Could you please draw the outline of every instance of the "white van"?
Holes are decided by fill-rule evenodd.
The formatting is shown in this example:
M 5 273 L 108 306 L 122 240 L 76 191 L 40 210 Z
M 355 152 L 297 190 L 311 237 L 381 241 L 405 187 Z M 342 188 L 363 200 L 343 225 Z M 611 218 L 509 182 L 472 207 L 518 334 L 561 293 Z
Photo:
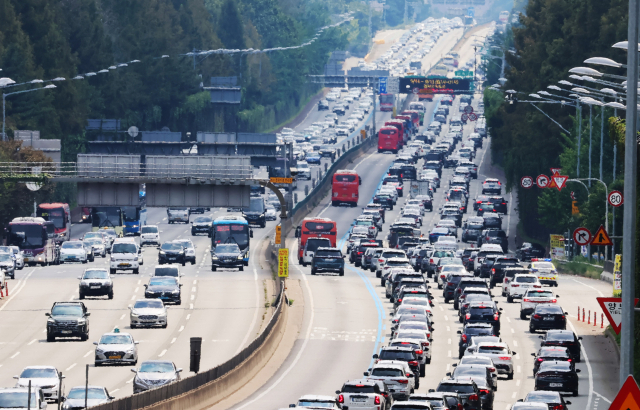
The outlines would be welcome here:
M 302 262 L 302 266 L 306 266 L 306 265 L 311 263 L 316 250 L 320 247 L 331 247 L 331 241 L 327 238 L 308 238 L 305 244 L 303 252 Z
M 111 274 L 115 274 L 117 270 L 133 270 L 133 274 L 139 274 L 139 266 L 143 265 L 143 258 L 141 250 L 133 238 L 116 238 L 111 248 L 110 271 Z
M 148 225 L 141 227 L 140 242 L 141 247 L 148 244 L 160 245 L 160 239 L 159 234 L 160 232 L 157 225 Z

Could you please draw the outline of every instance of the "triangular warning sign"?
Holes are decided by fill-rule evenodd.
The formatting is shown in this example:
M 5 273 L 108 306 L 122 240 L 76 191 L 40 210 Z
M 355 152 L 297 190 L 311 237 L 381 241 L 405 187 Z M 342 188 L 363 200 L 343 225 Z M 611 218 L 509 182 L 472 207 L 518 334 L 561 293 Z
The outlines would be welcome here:
M 622 309 L 622 301 L 621 297 L 597 297 L 596 299 L 602 308 L 604 313 L 616 334 L 619 334 L 621 329 Z M 638 304 L 639 299 L 637 297 L 635 300 L 634 306 Z
M 591 240 L 591 245 L 605 246 L 609 246 L 613 244 L 609 236 L 603 226 L 601 225 L 594 235 L 592 241 Z
M 554 186 L 560 191 L 562 190 L 561 189 L 565 187 L 566 181 L 568 180 L 568 176 L 554 175 L 551 177 L 553 186 Z
M 640 410 L 640 390 L 633 376 L 629 375 L 613 401 L 609 407 L 609 410 Z
M 556 188 L 558 187 L 555 181 L 553 176 L 552 176 L 548 185 L 547 184 L 547 188 Z
M 559 175 L 559 173 L 561 170 L 561 168 L 550 168 L 552 175 L 552 176 L 555 175 Z

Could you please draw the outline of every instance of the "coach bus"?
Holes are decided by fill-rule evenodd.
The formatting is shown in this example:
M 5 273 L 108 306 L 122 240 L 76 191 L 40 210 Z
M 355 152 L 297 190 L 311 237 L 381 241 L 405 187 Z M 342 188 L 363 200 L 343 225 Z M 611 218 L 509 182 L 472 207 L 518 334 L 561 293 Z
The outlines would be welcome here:
M 378 133 L 378 152 L 381 153 L 385 151 L 390 151 L 395 154 L 396 154 L 402 145 L 402 138 L 399 133 L 398 128 L 391 126 L 383 126 Z
M 426 112 L 426 109 L 424 104 L 420 102 L 413 102 L 409 104 L 409 109 L 413 111 L 417 111 L 419 115 L 419 125 L 423 125 L 424 120 L 424 116 Z
M 394 95 L 392 94 L 387 93 L 383 93 L 379 95 L 380 109 L 380 111 L 392 111 L 394 106 Z
M 341 204 L 346 204 L 356 208 L 359 196 L 359 185 L 361 184 L 361 180 L 356 171 L 350 170 L 338 170 L 333 174 L 332 181 L 332 206 L 337 206 Z
M 124 223 L 124 235 L 140 235 L 141 227 L 147 224 L 147 213 L 146 206 L 126 206 L 121 208 L 121 212 L 123 217 Z
M 229 215 L 216 218 L 213 222 L 212 231 L 212 251 L 218 244 L 231 243 L 236 243 L 243 255 L 243 261 L 245 266 L 248 266 L 250 253 L 250 238 L 253 237 L 253 233 L 246 219 L 240 216 Z
M 337 239 L 337 226 L 335 222 L 328 218 L 308 217 L 309 218 L 304 218 L 300 226 L 296 228 L 295 235 L 298 239 L 298 259 L 300 264 L 303 265 L 303 253 L 306 243 L 309 238 L 317 238 L 321 237 L 330 239 L 331 247 L 336 247 Z
M 104 228 L 113 228 L 118 236 L 121 237 L 124 235 L 124 222 L 122 209 L 119 207 L 108 206 L 106 207 L 91 207 L 91 215 L 92 231 L 95 232 Z
M 48 221 L 40 217 L 19 217 L 13 219 L 6 228 L 7 246 L 18 246 L 23 253 L 25 264 L 32 266 L 39 264 L 45 266 L 59 263 L 59 254 L 55 239 L 55 227 L 52 222 Z
M 65 203 L 43 203 L 38 205 L 36 216 L 42 218 L 47 221 L 51 221 L 53 223 L 55 230 L 55 241 L 58 242 L 68 241 L 70 238 L 70 230 L 71 226 L 69 205 Z

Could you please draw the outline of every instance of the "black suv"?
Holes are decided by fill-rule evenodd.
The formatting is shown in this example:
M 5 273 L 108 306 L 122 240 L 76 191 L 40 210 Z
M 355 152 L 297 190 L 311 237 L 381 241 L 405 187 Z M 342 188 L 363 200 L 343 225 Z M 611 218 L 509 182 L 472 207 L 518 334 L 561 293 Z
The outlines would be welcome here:
M 318 102 L 318 111 L 327 110 L 329 110 L 329 103 L 327 100 L 323 99 Z
M 506 215 L 508 211 L 508 202 L 504 197 L 500 196 L 492 196 L 489 198 L 489 202 L 493 204 L 494 206 L 495 211 Z
M 575 361 L 580 363 L 581 359 L 581 345 L 580 341 L 582 338 L 575 335 L 572 331 L 566 330 L 549 330 L 544 336 L 538 336 L 542 339 L 541 346 L 559 346 L 568 348 Z
M 244 270 L 244 257 L 238 245 L 234 243 L 219 243 L 211 251 L 212 265 L 210 270 L 215 271 L 219 268 L 238 268 L 240 272 Z
M 503 282 L 505 269 L 509 267 L 520 267 L 519 262 L 517 258 L 509 257 L 497 257 L 494 262 L 491 270 L 490 283 L 491 289 L 497 284 Z
M 464 353 L 471 342 L 472 337 L 477 336 L 495 336 L 494 329 L 492 325 L 487 323 L 468 323 L 464 325 L 462 330 L 456 332 L 460 334 L 459 345 L 459 357 L 464 356 Z
M 454 299 L 455 291 L 459 282 L 464 278 L 470 278 L 474 276 L 467 274 L 462 274 L 454 273 L 456 274 L 451 274 L 445 279 L 444 284 L 443 291 L 444 303 L 448 303 L 449 301 Z
M 467 309 L 464 319 L 464 323 L 486 323 L 493 326 L 495 334 L 498 336 L 500 335 L 500 309 L 496 307 L 495 303 L 491 302 L 486 302 L 472 302 Z
M 49 317 L 47 321 L 47 342 L 54 342 L 57 337 L 79 337 L 82 342 L 88 340 L 89 334 L 89 322 L 88 318 L 90 314 L 83 302 L 55 302 L 52 307 L 51 313 L 45 313 L 45 316 Z
M 546 253 L 544 246 L 536 243 L 530 243 L 524 242 L 516 251 L 516 256 L 519 260 L 524 261 L 530 260 L 533 258 L 544 258 Z
M 166 242 L 159 248 L 158 260 L 158 264 L 162 265 L 166 263 L 181 263 L 184 267 L 186 263 L 185 249 L 181 243 L 173 242 Z
M 480 392 L 475 382 L 471 380 L 442 380 L 435 391 L 438 392 L 456 392 L 462 397 L 462 406 L 466 409 L 476 409 L 478 410 L 482 408 L 480 396 Z M 429 388 L 429 392 L 433 392 L 433 390 Z
M 505 232 L 501 229 L 488 229 L 483 232 L 482 236 L 478 240 L 478 248 L 483 244 L 497 244 L 501 246 L 504 252 L 508 252 L 508 238 Z
M 467 287 L 471 287 L 484 288 L 488 289 L 488 285 L 484 279 L 478 278 L 471 276 L 462 278 L 458 283 L 453 293 L 454 307 L 455 310 L 458 310 L 460 301 L 459 298 L 462 294 L 464 289 Z
M 539 368 L 541 363 L 545 361 L 563 361 L 572 362 L 573 360 L 572 355 L 566 347 L 554 346 L 544 346 L 539 349 L 538 353 L 530 353 L 534 358 L 533 376 L 535 376 Z

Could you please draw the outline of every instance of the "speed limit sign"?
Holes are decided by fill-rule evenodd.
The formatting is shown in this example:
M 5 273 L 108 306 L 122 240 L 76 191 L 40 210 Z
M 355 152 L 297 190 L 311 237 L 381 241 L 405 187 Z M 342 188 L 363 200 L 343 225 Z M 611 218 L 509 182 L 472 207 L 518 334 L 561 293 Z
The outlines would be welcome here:
M 533 185 L 533 178 L 529 176 L 525 176 L 521 178 L 521 186 L 526 189 L 531 188 Z
M 609 204 L 615 207 L 620 207 L 623 203 L 623 196 L 621 192 L 617 191 L 611 191 L 608 196 L 608 200 Z

